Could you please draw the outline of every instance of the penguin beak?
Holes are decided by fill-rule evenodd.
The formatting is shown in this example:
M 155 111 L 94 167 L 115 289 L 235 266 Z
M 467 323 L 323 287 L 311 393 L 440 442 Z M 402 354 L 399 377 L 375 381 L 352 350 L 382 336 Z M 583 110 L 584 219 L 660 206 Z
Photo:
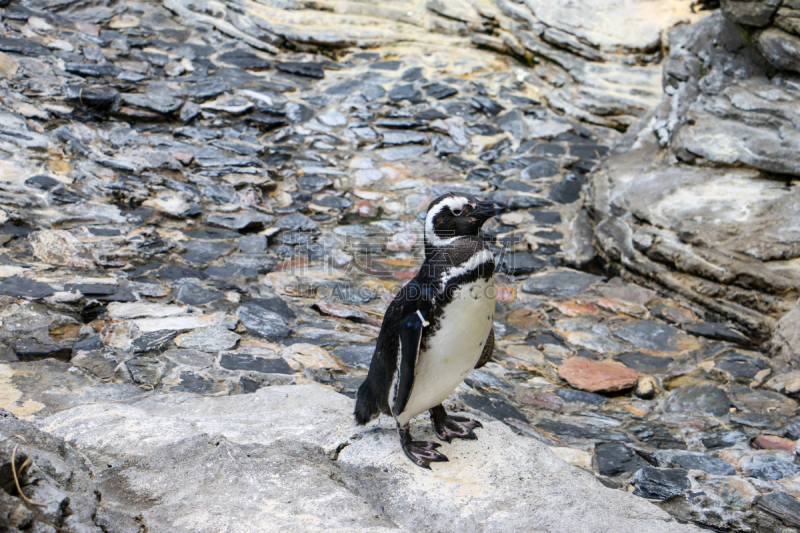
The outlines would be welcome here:
M 509 211 L 508 205 L 497 202 L 478 202 L 474 210 L 470 215 L 470 218 L 476 219 L 481 221 L 485 221 L 495 216 Z

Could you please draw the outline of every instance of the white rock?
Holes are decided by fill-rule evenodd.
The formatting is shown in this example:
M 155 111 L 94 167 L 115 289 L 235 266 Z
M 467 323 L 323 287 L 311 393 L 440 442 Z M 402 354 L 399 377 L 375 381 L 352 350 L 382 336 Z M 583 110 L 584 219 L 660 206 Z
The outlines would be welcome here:
M 139 318 L 143 317 L 156 318 L 160 318 L 186 314 L 191 309 L 187 306 L 177 305 L 170 305 L 142 302 L 125 303 L 113 302 L 108 305 L 107 310 L 108 314 L 113 318 Z
M 440 447 L 451 462 L 434 464 L 432 471 L 414 467 L 401 451 L 393 421 L 384 419 L 363 429 L 353 425 L 353 400 L 317 385 L 266 386 L 252 394 L 217 397 L 201 397 L 184 393 L 155 393 L 127 403 L 94 403 L 74 407 L 38 421 L 40 428 L 76 446 L 104 470 L 104 483 L 124 489 L 104 492 L 104 504 L 138 519 L 149 531 L 209 533 L 282 532 L 437 532 L 660 533 L 700 533 L 695 526 L 676 523 L 666 512 L 641 498 L 602 486 L 591 474 L 566 464 L 536 440 L 514 434 L 504 423 L 483 419 L 478 441 L 457 441 Z M 427 419 L 413 428 L 416 439 L 433 438 Z M 108 470 L 107 463 L 121 465 Z
M 191 332 L 178 336 L 174 341 L 176 345 L 182 348 L 200 350 L 210 352 L 220 351 L 229 349 L 236 345 L 240 338 L 238 334 L 221 327 L 209 327 L 195 330 Z
M 176 330 L 178 331 L 220 326 L 229 329 L 234 329 L 238 323 L 238 319 L 223 313 L 215 313 L 211 314 L 194 316 L 178 316 L 163 318 L 136 319 L 134 321 L 142 332 L 148 332 L 162 330 Z
M 343 114 L 334 110 L 329 112 L 325 113 L 318 116 L 317 119 L 325 125 L 333 127 L 342 126 L 347 124 L 347 117 Z

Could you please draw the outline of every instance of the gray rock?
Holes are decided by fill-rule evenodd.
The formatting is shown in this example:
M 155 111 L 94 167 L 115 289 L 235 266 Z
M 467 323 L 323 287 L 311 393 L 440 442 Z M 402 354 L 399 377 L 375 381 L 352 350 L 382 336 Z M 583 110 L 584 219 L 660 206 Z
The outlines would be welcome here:
M 34 299 L 39 299 L 54 294 L 55 291 L 49 284 L 15 276 L 12 276 L 0 282 L 0 294 L 9 296 L 20 297 L 24 297 Z
M 214 225 L 238 231 L 249 230 L 261 227 L 272 220 L 273 216 L 262 213 L 254 212 L 245 212 L 233 214 L 210 214 L 207 218 L 208 223 Z
M 454 140 L 449 137 L 437 134 L 434 134 L 431 142 L 435 155 L 439 157 L 446 155 L 461 153 L 461 148 Z
M 210 327 L 208 328 L 201 328 L 179 336 L 175 340 L 175 344 L 184 349 L 190 349 L 208 352 L 216 352 L 233 348 L 241 337 L 237 334 L 222 327 Z
M 287 230 L 302 231 L 313 231 L 317 230 L 317 224 L 307 216 L 300 213 L 292 213 L 292 214 L 282 217 L 276 220 L 273 225 L 276 227 Z
M 238 239 L 239 252 L 247 254 L 261 254 L 265 252 L 267 247 L 267 237 L 264 235 L 248 235 Z
M 388 94 L 388 98 L 393 101 L 408 100 L 418 100 L 422 97 L 421 93 L 410 84 L 406 85 L 398 85 L 393 87 Z
M 800 502 L 785 492 L 773 492 L 763 496 L 758 502 L 758 507 L 779 518 L 791 526 L 800 527 Z
M 794 360 L 796 361 L 800 355 L 800 299 L 798 299 L 793 308 L 780 319 L 775 329 L 775 332 L 771 342 L 773 349 L 782 361 L 788 362 Z
M 723 390 L 717 387 L 710 385 L 689 385 L 691 386 L 681 387 L 671 392 L 664 405 L 665 412 L 682 412 L 718 416 L 722 416 L 728 413 L 732 405 L 730 400 Z
M 238 308 L 236 313 L 243 326 L 251 333 L 273 340 L 284 338 L 288 336 L 290 329 L 280 315 L 256 304 L 247 304 Z
M 788 33 L 776 28 L 769 28 L 760 33 L 756 40 L 758 48 L 771 63 L 780 69 L 789 70 L 796 72 L 800 72 L 800 37 Z
M 701 470 L 713 475 L 728 476 L 735 475 L 735 471 L 732 465 L 725 460 L 701 453 L 684 452 L 673 455 L 669 465 L 687 470 Z
M 134 486 L 138 489 L 104 492 L 104 504 L 121 510 L 152 531 L 218 531 L 222 524 L 244 523 L 263 531 L 329 531 L 337 529 L 377 532 L 404 529 L 419 531 L 468 531 L 487 527 L 499 532 L 538 529 L 571 533 L 591 522 L 596 533 L 646 531 L 656 533 L 699 531 L 696 527 L 675 522 L 665 512 L 642 499 L 603 487 L 589 474 L 558 460 L 537 440 L 516 435 L 502 423 L 484 420 L 479 441 L 459 441 L 442 448 L 452 461 L 435 465 L 432 473 L 417 468 L 399 451 L 396 433 L 388 421 L 366 429 L 355 428 L 352 421 L 352 399 L 314 385 L 264 387 L 252 394 L 224 397 L 198 397 L 186 394 L 156 394 L 124 404 L 95 404 L 75 407 L 41 420 L 40 426 L 92 457 L 121 460 L 115 468 L 105 468 L 102 486 Z M 232 507 L 230 479 L 238 479 L 241 494 L 259 493 L 259 499 L 242 498 Z M 414 427 L 417 438 L 431 438 L 427 423 Z M 477 488 L 466 501 L 460 494 L 465 485 Z M 426 480 L 404 489 L 402 481 L 419 477 Z M 492 462 L 481 461 L 487 449 L 494 450 Z M 295 453 L 303 449 L 304 460 L 298 463 Z M 288 511 L 276 516 L 276 506 Z M 467 504 L 473 512 L 461 514 Z
M 721 6 L 725 16 L 734 22 L 740 25 L 761 27 L 768 24 L 781 3 L 781 0 L 765 0 L 761 1 L 747 0 L 721 0 Z
M 766 481 L 774 481 L 794 474 L 800 471 L 800 466 L 784 460 L 775 455 L 766 453 L 754 455 L 745 459 L 742 463 L 742 471 L 745 476 L 757 478 Z
M 224 294 L 219 291 L 207 289 L 198 283 L 188 282 L 180 285 L 176 297 L 177 300 L 186 304 L 196 306 L 205 304 L 223 298 Z
M 602 475 L 613 477 L 626 472 L 635 472 L 646 465 L 645 461 L 633 450 L 621 443 L 613 443 L 602 443 L 595 445 L 595 452 L 597 460 L 598 472 Z
M 586 289 L 593 284 L 601 280 L 603 278 L 581 272 L 567 269 L 560 269 L 560 270 L 548 272 L 532 276 L 522 284 L 522 288 L 523 292 L 550 297 L 555 296 L 564 296 L 579 295 Z
M 294 374 L 294 372 L 283 358 L 268 358 L 250 355 L 248 354 L 226 353 L 220 355 L 220 359 L 219 363 L 221 367 L 230 370 L 250 371 L 264 373 Z
M 683 493 L 690 489 L 691 483 L 685 470 L 677 469 L 658 469 L 646 466 L 635 474 L 631 482 L 635 487 L 634 494 L 648 499 L 665 500 Z
M 641 349 L 652 350 L 662 352 L 679 352 L 686 348 L 687 336 L 679 330 L 669 325 L 649 320 L 643 320 L 634 322 L 623 326 L 614 331 L 615 336 L 630 343 L 634 348 Z
M 425 133 L 413 131 L 387 131 L 382 133 L 383 144 L 390 145 L 401 145 L 415 143 L 421 143 L 426 141 L 428 137 Z

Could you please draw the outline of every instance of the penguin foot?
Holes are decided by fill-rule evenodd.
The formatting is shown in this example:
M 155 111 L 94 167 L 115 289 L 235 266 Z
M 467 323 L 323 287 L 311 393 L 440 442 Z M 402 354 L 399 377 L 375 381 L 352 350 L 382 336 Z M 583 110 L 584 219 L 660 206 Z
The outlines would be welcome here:
M 472 431 L 476 428 L 482 428 L 482 424 L 478 421 L 465 417 L 448 415 L 442 405 L 439 405 L 430 410 L 431 418 L 435 431 L 439 439 L 443 440 L 449 443 L 455 438 L 471 440 L 477 440 L 477 435 Z
M 446 456 L 435 450 L 442 446 L 436 442 L 422 441 L 413 441 L 410 433 L 409 424 L 403 426 L 398 425 L 398 432 L 400 436 L 402 449 L 408 458 L 416 465 L 430 470 L 430 462 L 445 462 L 449 461 Z

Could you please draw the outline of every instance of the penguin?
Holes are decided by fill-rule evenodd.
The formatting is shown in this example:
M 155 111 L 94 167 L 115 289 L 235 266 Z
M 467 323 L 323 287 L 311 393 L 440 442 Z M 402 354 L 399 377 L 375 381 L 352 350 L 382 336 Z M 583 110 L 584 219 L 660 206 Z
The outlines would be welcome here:
M 447 457 L 438 451 L 440 443 L 412 440 L 409 423 L 413 417 L 428 410 L 437 437 L 449 443 L 454 438 L 477 439 L 474 429 L 483 426 L 476 420 L 447 414 L 442 403 L 472 370 L 486 364 L 492 356 L 494 344 L 493 319 L 494 315 L 493 256 L 479 233 L 484 223 L 495 216 L 508 211 L 507 205 L 479 200 L 472 195 L 449 193 L 437 198 L 429 205 L 425 220 L 424 235 L 425 259 L 417 275 L 398 292 L 385 313 L 367 377 L 358 389 L 354 414 L 358 425 L 365 425 L 383 413 L 396 419 L 402 450 L 414 464 L 430 470 L 430 462 L 448 461 Z

